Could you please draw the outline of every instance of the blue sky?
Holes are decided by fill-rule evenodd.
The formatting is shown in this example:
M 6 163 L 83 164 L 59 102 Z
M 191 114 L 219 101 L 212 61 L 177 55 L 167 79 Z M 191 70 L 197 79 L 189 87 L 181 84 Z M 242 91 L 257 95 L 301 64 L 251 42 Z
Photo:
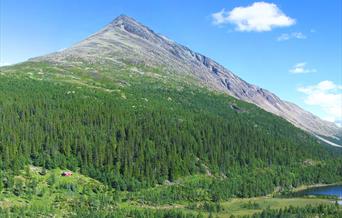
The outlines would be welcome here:
M 298 0 L 267 1 L 263 2 L 238 0 L 194 1 L 175 0 L 171 1 L 134 1 L 130 0 L 120 1 L 53 0 L 49 1 L 43 0 L 0 0 L 0 44 L 0 59 L 1 65 L 12 64 L 23 61 L 29 58 L 45 54 L 68 47 L 95 32 L 110 22 L 118 15 L 125 14 L 134 18 L 158 32 L 170 38 L 214 59 L 247 81 L 272 91 L 283 99 L 293 102 L 323 118 L 333 121 L 342 120 L 342 62 L 342 29 L 342 0 Z

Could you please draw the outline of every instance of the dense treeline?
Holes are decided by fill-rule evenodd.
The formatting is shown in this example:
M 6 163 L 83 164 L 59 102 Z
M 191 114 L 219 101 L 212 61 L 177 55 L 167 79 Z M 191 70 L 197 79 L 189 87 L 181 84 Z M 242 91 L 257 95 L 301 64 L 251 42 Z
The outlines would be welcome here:
M 274 168 L 265 170 L 246 169 L 242 170 L 227 178 L 219 178 L 215 177 L 211 178 L 199 177 L 191 177 L 191 181 L 186 181 L 186 178 L 178 184 L 177 181 L 175 183 L 168 186 L 158 187 L 150 189 L 144 189 L 140 191 L 132 193 L 128 196 L 130 200 L 135 200 L 147 204 L 156 205 L 171 204 L 177 202 L 192 202 L 207 201 L 218 202 L 227 200 L 233 197 L 238 197 L 242 198 L 266 195 L 276 190 L 282 194 L 287 194 L 291 188 L 302 183 L 295 183 L 301 179 L 300 175 L 317 175 L 314 173 L 309 173 L 305 170 L 311 171 L 311 168 L 304 168 L 298 171 L 294 168 L 287 169 L 279 167 Z M 310 177 L 300 182 L 305 183 L 309 183 L 317 179 L 313 177 Z M 318 172 L 322 172 L 328 169 L 315 167 Z M 333 178 L 341 172 L 333 171 L 335 174 L 329 178 Z M 291 172 L 296 172 L 295 174 Z
M 164 87 L 154 83 L 128 86 L 110 92 L 61 83 L 24 79 L 17 79 L 0 76 L 0 167 L 8 173 L 1 177 L 9 177 L 11 173 L 15 174 L 27 164 L 42 166 L 48 169 L 59 167 L 74 170 L 79 168 L 81 173 L 91 176 L 114 188 L 131 191 L 161 183 L 167 180 L 172 182 L 181 176 L 203 173 L 218 175 L 227 178 L 209 184 L 211 190 L 224 199 L 233 196 L 248 196 L 263 195 L 272 191 L 278 186 L 290 187 L 305 183 L 328 183 L 338 181 L 342 179 L 341 153 L 339 149 L 330 148 L 318 144 L 315 139 L 282 119 L 265 112 L 254 106 L 228 97 L 190 88 L 175 89 Z
M 169 209 L 165 210 L 159 209 L 127 208 L 117 208 L 110 210 L 104 210 L 94 204 L 86 205 L 87 201 L 83 201 L 82 204 L 75 206 L 73 212 L 67 216 L 70 217 L 107 217 L 124 218 L 128 217 L 139 218 L 192 218 L 219 217 L 218 215 L 220 211 L 206 212 L 192 212 L 178 209 Z M 321 204 L 317 206 L 294 207 L 292 206 L 281 209 L 264 209 L 262 212 L 251 215 L 239 216 L 231 215 L 227 217 L 234 218 L 303 218 L 319 217 L 326 218 L 333 218 L 342 217 L 342 211 L 340 206 L 336 205 Z M 32 217 L 45 216 L 49 215 L 49 210 L 44 211 L 40 210 L 35 210 L 35 208 L 31 208 L 13 207 L 11 210 L 7 209 L 0 209 L 0 217 Z
M 266 209 L 259 213 L 254 214 L 250 216 L 237 216 L 231 215 L 230 218 L 295 218 L 309 218 L 314 217 L 331 218 L 342 217 L 342 212 L 341 208 L 337 205 L 332 205 L 322 204 L 318 206 L 313 206 L 309 205 L 302 208 L 290 206 L 283 209 L 275 210 L 277 209 Z M 85 208 L 81 210 L 76 214 L 88 217 L 128 217 L 143 218 L 147 217 L 162 218 L 191 218 L 218 217 L 217 214 L 220 211 L 209 212 L 208 216 L 201 212 L 197 213 L 185 212 L 181 210 L 144 210 L 140 209 L 126 210 L 118 210 L 110 214 L 105 212 L 95 211 L 90 211 Z
M 320 217 L 331 218 L 342 217 L 342 211 L 339 205 L 331 205 L 323 204 L 318 206 L 313 206 L 309 205 L 304 207 L 305 208 L 295 207 L 291 206 L 286 208 L 277 210 L 273 209 L 266 209 L 264 210 L 260 213 L 255 214 L 251 216 L 245 216 L 242 218 L 275 218 L 273 217 L 282 218 L 296 218 L 298 217 L 303 218 Z

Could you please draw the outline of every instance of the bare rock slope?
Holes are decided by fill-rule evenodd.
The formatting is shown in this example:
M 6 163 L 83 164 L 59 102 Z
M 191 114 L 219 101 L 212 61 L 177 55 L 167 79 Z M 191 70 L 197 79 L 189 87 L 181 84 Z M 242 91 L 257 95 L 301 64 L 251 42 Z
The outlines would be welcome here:
M 101 30 L 75 45 L 62 51 L 33 59 L 34 60 L 56 62 L 86 61 L 94 63 L 102 63 L 107 62 L 120 63 L 127 62 L 152 66 L 160 66 L 175 73 L 189 75 L 197 81 L 199 85 L 207 87 L 211 89 L 226 93 L 237 98 L 254 104 L 272 113 L 282 117 L 297 126 L 313 134 L 328 137 L 334 137 L 342 135 L 342 130 L 333 123 L 324 121 L 294 104 L 282 100 L 274 94 L 255 85 L 246 82 L 213 60 L 171 40 L 161 35 L 157 34 L 152 30 L 133 19 L 127 16 L 120 16 Z

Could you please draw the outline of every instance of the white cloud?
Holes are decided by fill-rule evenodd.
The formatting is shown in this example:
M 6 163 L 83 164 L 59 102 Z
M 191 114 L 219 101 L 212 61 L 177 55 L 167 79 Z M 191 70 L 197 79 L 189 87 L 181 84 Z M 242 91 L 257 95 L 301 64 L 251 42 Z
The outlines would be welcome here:
M 293 66 L 289 71 L 290 72 L 294 74 L 300 74 L 309 73 L 316 72 L 318 71 L 314 68 L 312 68 L 310 69 L 306 67 L 307 63 L 305 62 L 300 62 L 302 63 L 298 63 Z
M 220 11 L 212 14 L 213 24 L 216 25 L 221 25 L 229 23 L 236 25 L 236 31 L 255 31 L 259 32 L 272 30 L 272 28 L 277 27 L 283 27 L 290 26 L 295 24 L 295 20 L 291 18 L 286 15 L 278 8 L 276 4 L 264 2 L 254 2 L 253 4 L 246 7 L 239 7 L 233 8 L 230 12 L 223 9 Z
M 280 35 L 277 39 L 277 41 L 284 41 L 292 39 L 305 39 L 308 37 L 301 32 L 293 32 L 291 33 L 284 33 Z
M 340 123 L 342 119 L 342 85 L 338 85 L 331 81 L 326 80 L 312 86 L 300 87 L 299 86 L 298 91 L 304 93 L 306 96 L 304 102 L 309 105 L 316 106 L 320 107 L 326 115 L 322 118 L 332 122 Z

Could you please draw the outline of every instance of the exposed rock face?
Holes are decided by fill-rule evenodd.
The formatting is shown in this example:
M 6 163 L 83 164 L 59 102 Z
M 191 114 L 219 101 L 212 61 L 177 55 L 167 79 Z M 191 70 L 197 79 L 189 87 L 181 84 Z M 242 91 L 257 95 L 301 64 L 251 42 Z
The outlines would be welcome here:
M 201 86 L 205 86 L 211 89 L 227 93 L 237 98 L 254 104 L 274 114 L 281 116 L 298 127 L 315 134 L 329 137 L 342 135 L 342 130 L 334 124 L 323 120 L 304 110 L 292 103 L 284 101 L 269 91 L 248 83 L 211 59 L 154 32 L 147 27 L 126 16 L 120 16 L 98 32 L 77 44 L 63 51 L 36 58 L 31 60 L 42 60 L 61 63 L 65 62 L 69 63 L 73 61 L 86 61 L 99 63 L 107 62 L 120 63 L 127 62 L 152 66 L 160 66 L 175 73 L 188 75 L 196 79 Z

